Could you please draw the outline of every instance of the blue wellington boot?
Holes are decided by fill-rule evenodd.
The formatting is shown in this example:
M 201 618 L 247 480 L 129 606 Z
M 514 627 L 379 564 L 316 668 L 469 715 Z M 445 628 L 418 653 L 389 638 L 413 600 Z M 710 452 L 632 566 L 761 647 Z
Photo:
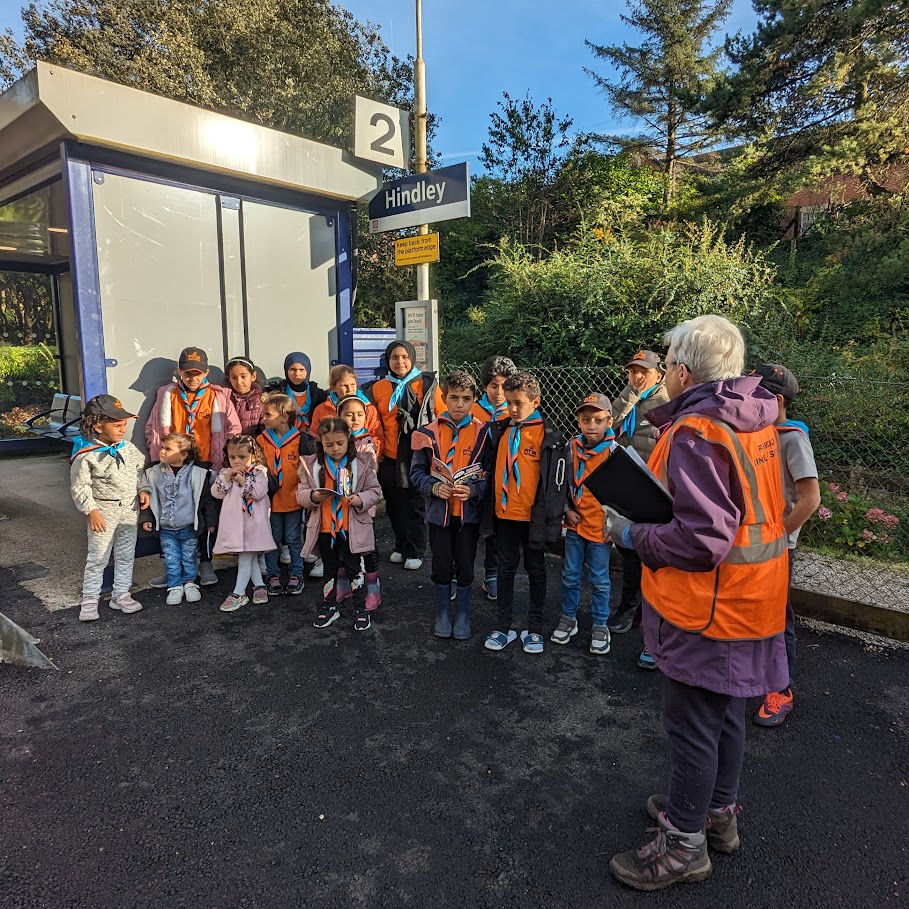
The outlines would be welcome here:
M 434 628 L 434 635 L 441 638 L 448 638 L 452 637 L 452 626 L 450 614 L 450 586 L 446 584 L 434 584 L 436 594 L 437 616 Z
M 457 588 L 456 609 L 456 615 L 453 633 L 453 637 L 457 640 L 468 640 L 472 632 L 470 621 L 470 608 L 471 586 Z

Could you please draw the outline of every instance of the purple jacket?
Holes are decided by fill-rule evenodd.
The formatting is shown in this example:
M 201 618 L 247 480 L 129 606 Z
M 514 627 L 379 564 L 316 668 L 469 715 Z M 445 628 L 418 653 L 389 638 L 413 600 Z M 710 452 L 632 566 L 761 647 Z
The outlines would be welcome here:
M 683 429 L 672 440 L 668 464 L 668 486 L 674 502 L 674 519 L 666 525 L 638 524 L 631 526 L 632 542 L 643 563 L 653 570 L 668 566 L 690 571 L 712 571 L 729 553 L 743 513 L 744 500 L 735 469 L 722 449 Z M 787 687 L 789 679 L 783 634 L 759 641 L 724 642 L 681 630 L 663 619 L 645 600 L 643 611 L 644 640 L 661 672 L 682 683 L 737 697 L 758 696 Z M 665 427 L 681 417 L 694 414 L 723 421 L 736 431 L 756 431 L 774 423 L 779 409 L 774 396 L 759 386 L 760 376 L 745 376 L 692 387 L 674 400 L 649 412 L 648 417 L 653 426 Z

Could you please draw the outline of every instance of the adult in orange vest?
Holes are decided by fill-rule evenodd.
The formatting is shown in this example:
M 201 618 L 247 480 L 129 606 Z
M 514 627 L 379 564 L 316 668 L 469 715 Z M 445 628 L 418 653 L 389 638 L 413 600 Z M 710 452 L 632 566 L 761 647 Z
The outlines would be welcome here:
M 681 881 L 704 880 L 712 870 L 706 846 L 728 854 L 739 847 L 736 821 L 739 779 L 744 755 L 746 699 L 788 682 L 784 635 L 788 574 L 780 452 L 774 425 L 778 410 L 776 398 L 760 386 L 760 376 L 743 376 L 745 345 L 739 329 L 719 315 L 706 315 L 682 323 L 667 334 L 666 381 L 670 402 L 649 412 L 649 420 L 663 431 L 648 464 L 673 497 L 673 519 L 667 524 L 636 524 L 606 508 L 606 528 L 611 540 L 634 548 L 642 560 L 643 627 L 646 644 L 663 676 L 663 719 L 670 751 L 671 777 L 669 795 L 651 795 L 646 808 L 659 825 L 658 835 L 641 849 L 614 855 L 609 868 L 620 881 L 641 890 L 657 890 Z

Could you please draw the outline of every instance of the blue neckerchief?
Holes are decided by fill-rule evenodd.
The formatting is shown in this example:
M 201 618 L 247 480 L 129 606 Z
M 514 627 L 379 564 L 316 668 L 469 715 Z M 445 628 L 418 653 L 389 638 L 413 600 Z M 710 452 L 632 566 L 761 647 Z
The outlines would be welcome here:
M 333 489 L 337 494 L 331 498 L 331 536 L 335 538 L 339 535 L 346 536 L 343 524 L 343 503 L 346 492 L 341 486 L 341 471 L 348 466 L 348 458 L 346 454 L 338 462 L 326 455 L 324 466 L 332 481 Z
M 632 439 L 637 425 L 637 405 L 644 401 L 657 391 L 662 383 L 660 382 L 643 392 L 638 400 L 623 420 L 618 435 L 620 437 L 627 436 L 629 440 Z
M 310 384 L 307 380 L 302 391 L 295 392 L 289 382 L 286 385 L 285 393 L 294 405 L 296 414 L 294 424 L 296 429 L 309 429 L 313 397 L 310 393 Z M 305 394 L 305 398 L 302 406 L 297 403 L 296 394 Z
M 355 438 L 358 438 L 369 434 L 368 429 L 364 426 L 359 429 L 350 431 L 352 436 Z
M 788 419 L 777 425 L 777 429 L 788 430 L 786 429 L 798 430 L 802 431 L 809 438 L 809 429 L 807 425 L 800 421 Z
M 194 394 L 191 403 L 184 384 L 181 380 L 178 384 L 180 396 L 187 415 L 186 433 L 190 435 L 194 435 L 194 425 L 197 414 L 196 412 L 203 396 L 210 382 L 207 377 L 202 380 L 200 388 Z
M 446 411 L 438 417 L 439 422 L 443 422 L 450 427 L 452 434 L 452 439 L 445 460 L 446 465 L 451 468 L 453 463 L 460 431 L 472 422 L 472 418 L 469 413 L 456 424 Z
M 583 433 L 571 440 L 572 453 L 576 456 L 578 464 L 574 474 L 573 487 L 573 494 L 575 502 L 579 504 L 583 495 L 583 487 L 582 483 L 587 466 L 587 462 L 595 456 L 602 453 L 612 447 L 614 443 L 614 434 L 610 428 L 601 442 L 590 448 L 585 447 Z
M 120 452 L 126 446 L 126 440 L 122 440 L 118 443 L 111 445 L 105 445 L 95 439 L 90 439 L 81 435 L 77 435 L 73 441 L 73 446 L 69 463 L 73 463 L 78 456 L 82 454 L 95 451 L 106 452 L 113 458 L 118 465 L 118 468 L 125 465 L 125 460 Z
M 511 427 L 508 439 L 508 454 L 502 479 L 502 490 L 500 502 L 503 511 L 507 509 L 509 482 L 513 477 L 515 484 L 515 491 L 519 493 L 521 485 L 521 477 L 518 459 L 520 449 L 521 431 L 524 426 L 542 425 L 542 418 L 538 410 L 534 410 L 530 416 L 520 423 L 510 422 Z
M 278 486 L 282 485 L 283 479 L 283 449 L 289 441 L 300 434 L 296 428 L 290 427 L 287 432 L 280 436 L 274 429 L 265 429 L 265 436 L 270 440 L 275 448 L 273 457 L 272 472 L 278 479 Z
M 490 414 L 492 420 L 498 420 L 505 416 L 507 409 L 507 401 L 505 400 L 498 406 L 494 405 L 489 401 L 487 393 L 485 391 L 478 403 L 486 412 Z
M 412 381 L 422 376 L 422 372 L 417 367 L 413 367 L 407 375 L 402 378 L 400 378 L 389 371 L 386 376 L 386 379 L 391 382 L 394 387 L 390 400 L 388 410 L 392 411 L 398 404 L 405 391 L 408 384 Z
M 364 408 L 372 403 L 359 388 L 355 393 L 345 396 L 345 399 L 354 397 L 361 401 L 364 405 Z M 331 391 L 329 394 L 329 399 L 333 406 L 337 409 L 339 403 L 341 399 L 335 392 Z

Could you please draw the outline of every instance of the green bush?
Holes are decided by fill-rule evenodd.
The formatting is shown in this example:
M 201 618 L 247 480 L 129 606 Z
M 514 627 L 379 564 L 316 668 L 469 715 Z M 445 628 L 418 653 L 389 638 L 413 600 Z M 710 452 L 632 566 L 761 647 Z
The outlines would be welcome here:
M 45 405 L 49 406 L 52 395 L 59 389 L 59 377 L 57 364 L 53 349 L 43 344 L 23 347 L 0 345 L 0 405 L 4 410 L 18 406 Z

